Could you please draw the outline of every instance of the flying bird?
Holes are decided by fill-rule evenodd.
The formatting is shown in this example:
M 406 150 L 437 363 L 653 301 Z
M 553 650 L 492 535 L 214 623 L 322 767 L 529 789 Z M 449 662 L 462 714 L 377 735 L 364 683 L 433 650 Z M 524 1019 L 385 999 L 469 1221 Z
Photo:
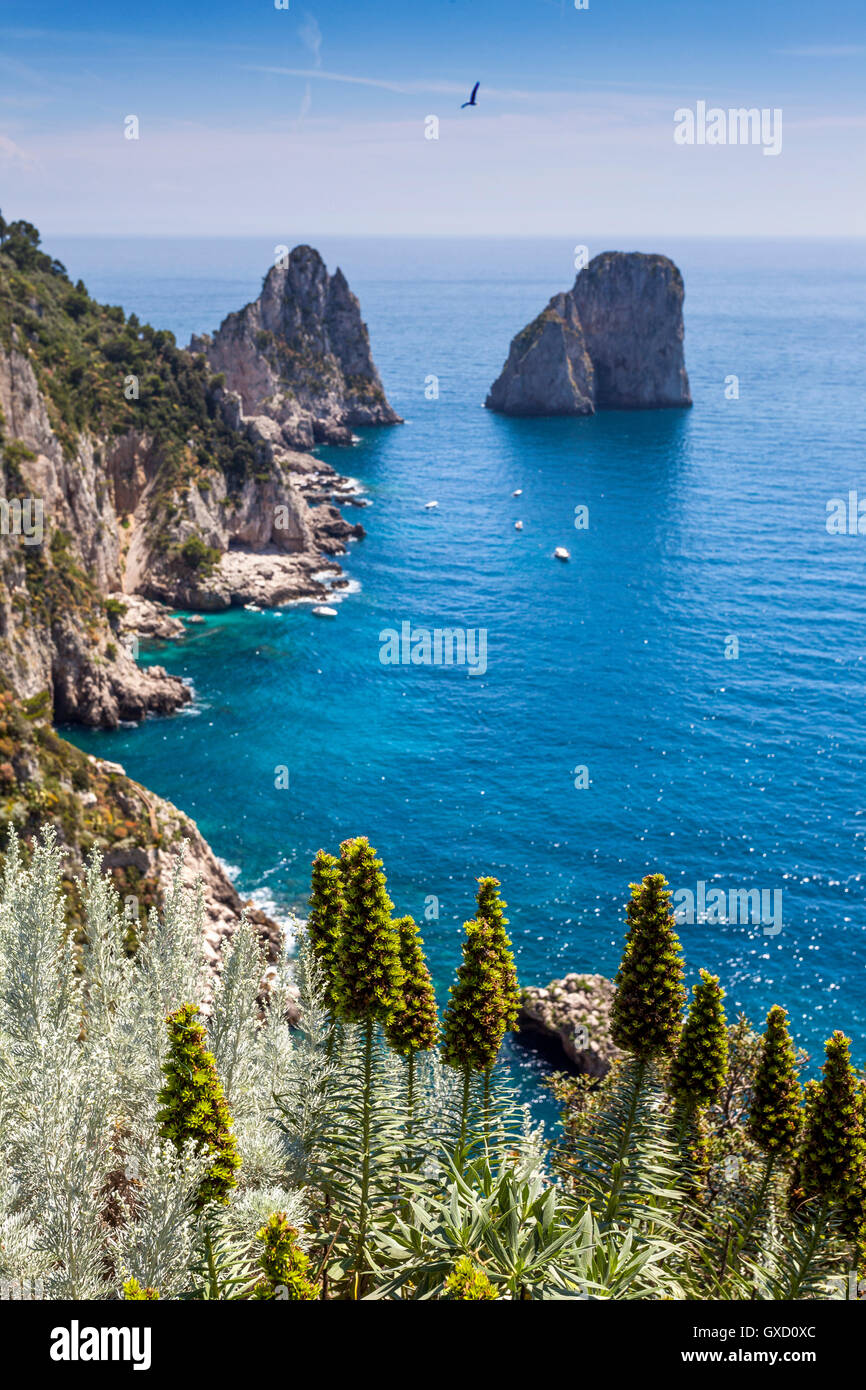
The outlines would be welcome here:
M 462 109 L 469 106 L 476 106 L 477 104 L 476 98 L 480 84 L 477 80 L 472 90 L 470 98 L 467 102 L 462 103 L 461 108 Z

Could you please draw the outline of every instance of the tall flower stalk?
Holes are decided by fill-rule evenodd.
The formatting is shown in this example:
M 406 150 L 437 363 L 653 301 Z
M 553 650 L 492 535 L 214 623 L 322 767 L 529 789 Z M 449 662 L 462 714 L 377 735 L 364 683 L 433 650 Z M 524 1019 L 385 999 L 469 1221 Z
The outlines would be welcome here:
M 486 919 L 475 919 L 464 924 L 463 962 L 457 971 L 457 981 L 450 991 L 450 998 L 444 1014 L 442 1056 L 446 1064 L 460 1071 L 463 1079 L 459 1137 L 456 1158 L 458 1168 L 465 1162 L 471 1080 L 474 1073 L 487 1078 L 496 1061 L 511 1012 L 508 973 L 503 966 L 502 943 L 495 927 Z
M 405 1058 L 407 1069 L 407 1134 L 411 1145 L 415 1100 L 415 1071 L 417 1054 L 435 1047 L 439 1033 L 435 996 L 429 970 L 423 953 L 423 942 L 412 916 L 404 916 L 394 924 L 398 934 L 403 981 L 397 1006 L 385 1025 L 385 1035 L 392 1049 Z
M 790 1161 L 795 1152 L 802 1119 L 801 1101 L 802 1091 L 797 1075 L 796 1054 L 790 1037 L 786 1011 L 777 1004 L 769 1010 L 753 1083 L 746 1129 L 748 1135 L 765 1156 L 761 1179 L 737 1238 L 733 1253 L 733 1264 L 749 1241 L 758 1222 L 762 1220 L 773 1176 L 780 1165 Z
M 213 1161 L 197 1189 L 195 1203 L 199 1211 L 212 1202 L 228 1204 L 230 1190 L 237 1184 L 236 1172 L 241 1162 L 232 1128 L 232 1122 L 212 1054 L 206 1049 L 206 1037 L 196 1006 L 186 1004 L 168 1017 L 169 1053 L 163 1067 L 165 1082 L 158 1096 L 159 1110 L 157 1114 L 160 1136 L 171 1141 L 179 1151 L 188 1143 L 213 1155 Z
M 508 920 L 504 915 L 505 904 L 499 893 L 500 881 L 492 876 L 478 878 L 477 907 L 476 918 L 490 926 L 500 971 L 500 991 L 503 1027 L 505 1032 L 516 1029 L 520 1006 L 520 994 L 511 941 L 507 933 Z M 485 1127 L 489 1125 L 489 1099 L 491 1068 L 483 1075 Z
M 705 1180 L 708 1162 L 704 1111 L 718 1098 L 726 1076 L 728 1047 L 726 1019 L 723 1004 L 724 992 L 720 987 L 718 978 L 701 969 L 699 981 L 693 986 L 693 995 L 684 1027 L 671 1065 L 668 1086 L 674 1100 L 678 1138 L 694 1171 L 695 1195 L 699 1194 Z
M 307 931 L 313 956 L 321 971 L 324 983 L 324 998 L 327 1009 L 333 1017 L 336 1013 L 340 970 L 340 946 L 343 920 L 346 908 L 340 861 L 334 856 L 320 849 L 312 862 L 311 889 Z
M 392 918 L 393 904 L 387 892 L 382 863 L 364 836 L 345 841 L 341 846 L 340 871 L 342 877 L 345 907 L 339 945 L 339 979 L 335 991 L 339 1016 L 348 1022 L 360 1024 L 364 1030 L 362 1101 L 361 1169 L 353 1290 L 356 1298 L 362 1295 L 370 1212 L 372 1116 L 375 1029 L 377 1022 L 384 1024 L 399 1010 L 404 979 L 400 956 L 400 937 Z
M 628 931 L 621 966 L 615 978 L 617 989 L 611 1011 L 611 1032 L 614 1043 L 630 1056 L 623 1073 L 622 1090 L 623 1108 L 611 1164 L 610 1183 L 605 1209 L 605 1219 L 612 1220 L 618 1212 L 624 1193 L 628 1165 L 627 1159 L 641 1124 L 646 1102 L 645 1092 L 657 1059 L 673 1051 L 679 1039 L 685 995 L 681 946 L 675 930 L 667 882 L 661 874 L 647 875 L 641 884 L 630 884 L 631 898 L 627 906 Z
M 788 1200 L 796 1216 L 806 1223 L 806 1238 L 801 1244 L 793 1268 L 788 1274 L 785 1296 L 794 1299 L 799 1298 L 810 1271 L 812 1261 L 826 1245 L 829 1225 L 835 1217 L 847 1234 L 857 1239 L 859 1223 L 850 1219 L 862 1203 L 862 1185 L 864 1174 L 864 1134 L 859 1081 L 850 1062 L 850 1040 L 837 1030 L 825 1044 L 825 1061 L 820 1082 L 810 1081 L 807 1085 L 803 1132 Z

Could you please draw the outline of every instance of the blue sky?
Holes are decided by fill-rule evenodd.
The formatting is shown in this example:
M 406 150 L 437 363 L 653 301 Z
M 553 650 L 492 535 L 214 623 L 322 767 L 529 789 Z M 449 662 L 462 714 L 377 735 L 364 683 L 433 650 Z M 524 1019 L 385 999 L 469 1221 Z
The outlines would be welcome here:
M 609 229 L 631 234 L 862 235 L 866 229 L 866 9 L 861 0 L 763 0 L 593 0 L 580 12 L 571 0 L 314 0 L 277 11 L 272 0 L 157 0 L 127 6 L 117 0 L 2 0 L 0 7 L 0 203 L 6 216 L 25 216 L 50 233 L 285 234 L 567 234 L 579 241 Z M 703 101 L 710 106 L 782 109 L 783 143 L 777 158 L 754 146 L 686 147 L 673 143 L 674 111 Z M 481 83 L 477 110 L 459 110 L 475 79 Z M 124 118 L 138 116 L 140 139 L 124 139 Z M 439 139 L 425 140 L 425 118 L 439 118 Z

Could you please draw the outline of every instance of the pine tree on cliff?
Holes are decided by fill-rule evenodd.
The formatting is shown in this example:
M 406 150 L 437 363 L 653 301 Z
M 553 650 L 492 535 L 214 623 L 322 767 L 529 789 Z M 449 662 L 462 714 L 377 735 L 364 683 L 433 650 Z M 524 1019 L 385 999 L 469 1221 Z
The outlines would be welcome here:
M 168 1017 L 169 1052 L 163 1067 L 165 1082 L 158 1096 L 159 1109 L 156 1116 L 160 1135 L 181 1150 L 187 1142 L 214 1155 L 214 1161 L 200 1184 L 196 1197 L 196 1208 L 201 1210 L 212 1202 L 227 1204 L 230 1190 L 238 1183 L 235 1174 L 241 1163 L 232 1129 L 232 1122 L 217 1073 L 213 1055 L 206 1048 L 206 1035 L 195 1006 L 187 1003 Z
M 336 1012 L 340 963 L 340 944 L 346 905 L 339 859 L 321 849 L 313 859 L 308 924 L 308 936 L 313 956 L 322 972 L 324 980 L 324 994 L 326 1006 L 332 1015 Z
M 726 1077 L 728 1049 L 727 1026 L 723 1004 L 724 992 L 720 987 L 718 978 L 701 969 L 699 981 L 693 986 L 693 996 L 670 1070 L 668 1086 L 675 1103 L 677 1134 L 693 1170 L 696 1195 L 705 1182 L 708 1165 L 707 1139 L 704 1112 L 718 1097 Z

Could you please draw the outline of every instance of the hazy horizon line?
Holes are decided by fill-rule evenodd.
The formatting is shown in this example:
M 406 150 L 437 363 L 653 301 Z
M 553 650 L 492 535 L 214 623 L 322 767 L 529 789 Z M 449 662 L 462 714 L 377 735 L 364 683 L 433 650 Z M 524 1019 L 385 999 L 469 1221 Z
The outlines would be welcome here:
M 387 233 L 319 230 L 304 234 L 313 237 L 344 237 L 348 239 L 374 241 L 449 241 L 549 241 L 572 240 L 577 234 L 592 239 L 601 239 L 609 233 L 595 231 L 547 233 L 510 233 L 460 232 L 431 234 L 424 232 Z M 651 232 L 638 232 L 631 235 L 647 238 L 683 240 L 820 242 L 825 241 L 866 241 L 866 232 L 860 234 L 827 232 L 819 234 L 777 233 Z M 274 231 L 261 232 L 198 233 L 194 232 L 89 232 L 53 230 L 43 234 L 40 228 L 40 236 L 91 239 L 188 240 L 193 241 L 255 240 L 273 237 Z

